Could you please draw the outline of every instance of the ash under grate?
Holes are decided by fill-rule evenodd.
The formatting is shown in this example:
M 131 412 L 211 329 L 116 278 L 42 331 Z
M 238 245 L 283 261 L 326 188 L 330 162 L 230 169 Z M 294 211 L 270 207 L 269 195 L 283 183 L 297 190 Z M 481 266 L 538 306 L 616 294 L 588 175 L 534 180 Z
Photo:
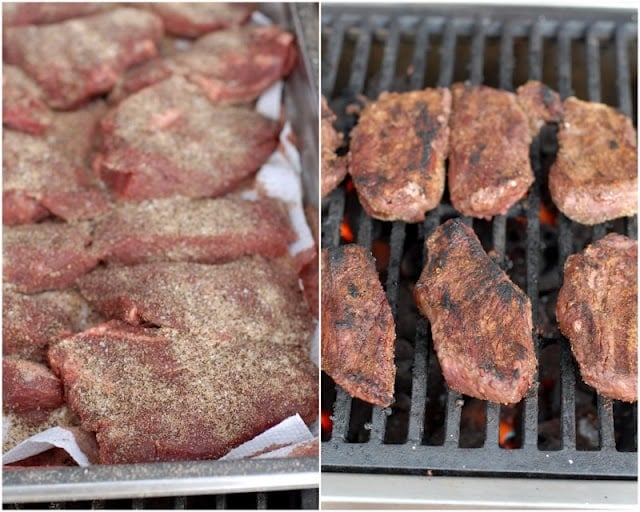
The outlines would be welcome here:
M 423 266 L 423 241 L 444 221 L 459 214 L 448 204 L 446 192 L 441 205 L 427 214 L 422 224 L 387 223 L 371 219 L 363 212 L 348 182 L 323 201 L 322 247 L 354 242 L 371 249 L 379 264 L 379 273 L 396 320 L 396 402 L 386 411 L 349 397 L 323 374 L 322 405 L 325 416 L 333 421 L 323 432 L 322 470 L 449 474 L 492 474 L 635 478 L 637 474 L 637 405 L 604 399 L 582 383 L 568 345 L 556 328 L 554 310 L 565 258 L 613 230 L 637 238 L 637 217 L 608 222 L 592 228 L 573 223 L 555 211 L 546 191 L 546 175 L 557 151 L 555 129 L 547 126 L 531 146 L 531 163 L 537 179 L 526 197 L 507 213 L 489 222 L 463 218 L 477 232 L 485 248 L 503 256 L 503 268 L 531 298 L 539 363 L 537 383 L 519 405 L 503 406 L 472 399 L 449 390 L 443 380 L 431 342 L 428 322 L 418 314 L 412 298 L 412 288 Z M 636 120 L 635 91 L 637 27 L 630 13 L 607 14 L 577 11 L 550 17 L 549 12 L 484 10 L 482 15 L 452 14 L 416 7 L 400 12 L 382 8 L 364 10 L 353 7 L 327 6 L 323 7 L 322 90 L 339 118 L 336 126 L 347 133 L 357 120 L 349 105 L 377 97 L 382 90 L 403 91 L 467 80 L 510 90 L 530 79 L 537 79 L 558 90 L 563 98 L 573 94 L 581 98 L 609 103 Z

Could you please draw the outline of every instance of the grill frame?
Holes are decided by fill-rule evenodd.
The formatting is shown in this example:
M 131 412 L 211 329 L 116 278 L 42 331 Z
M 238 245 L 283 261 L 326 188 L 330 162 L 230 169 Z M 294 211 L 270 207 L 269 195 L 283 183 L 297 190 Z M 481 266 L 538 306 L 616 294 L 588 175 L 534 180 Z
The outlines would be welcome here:
M 545 38 L 554 38 L 557 48 L 557 84 L 552 84 L 564 98 L 572 94 L 571 41 L 582 37 L 586 42 L 586 88 L 588 101 L 601 101 L 599 46 L 601 39 L 613 39 L 615 45 L 617 109 L 633 117 L 634 111 L 630 83 L 628 40 L 637 37 L 637 23 L 634 11 L 613 11 L 574 9 L 507 8 L 487 6 L 366 6 L 323 5 L 322 14 L 322 92 L 329 99 L 338 96 L 356 97 L 362 93 L 373 99 L 382 91 L 391 89 L 401 38 L 408 35 L 414 43 L 412 63 L 414 72 L 408 79 L 410 90 L 423 88 L 427 55 L 431 51 L 430 36 L 438 35 L 440 56 L 437 86 L 449 86 L 454 78 L 457 36 L 462 36 L 472 39 L 468 78 L 472 84 L 484 83 L 484 49 L 487 38 L 498 36 L 500 40 L 500 62 L 497 80 L 501 89 L 514 90 L 514 37 L 528 37 L 528 77 L 539 80 L 543 78 L 543 43 Z M 406 441 L 402 444 L 384 444 L 387 410 L 372 406 L 369 440 L 364 442 L 346 442 L 353 399 L 337 386 L 333 407 L 333 429 L 331 439 L 322 443 L 322 471 L 422 474 L 428 470 L 434 474 L 461 475 L 637 479 L 637 452 L 620 452 L 615 449 L 613 401 L 597 396 L 600 449 L 595 451 L 576 450 L 575 405 L 576 368 L 568 343 L 561 341 L 562 449 L 545 451 L 538 449 L 538 399 L 535 385 L 524 398 L 522 447 L 507 451 L 498 446 L 499 406 L 489 402 L 486 407 L 486 440 L 482 448 L 458 448 L 461 394 L 448 390 L 444 443 L 440 446 L 422 445 L 427 396 L 427 359 L 435 357 L 426 319 L 420 318 L 416 329 L 410 416 Z M 506 215 L 493 218 L 492 248 L 504 255 L 506 224 L 509 217 L 524 214 L 527 220 L 527 283 L 525 291 L 531 299 L 535 326 L 539 312 L 538 289 L 540 224 L 538 218 L 541 196 L 542 147 L 537 137 L 531 147 L 531 160 L 536 179 L 528 197 L 514 206 Z M 399 270 L 407 229 L 404 223 L 391 223 L 389 265 L 385 289 L 393 314 L 397 317 Z M 322 247 L 335 247 L 340 244 L 340 228 L 345 208 L 345 191 L 343 185 L 323 200 Z M 560 269 L 573 251 L 572 222 L 560 214 L 558 232 Z M 348 38 L 354 48 L 346 88 L 334 96 L 342 51 Z M 423 240 L 454 211 L 448 204 L 442 204 L 427 214 L 421 226 Z M 357 225 L 356 243 L 371 249 L 375 221 L 361 210 Z M 380 40 L 384 45 L 376 80 L 367 77 L 372 45 Z M 637 238 L 637 217 L 625 221 L 624 234 Z M 593 228 L 593 240 L 603 237 L 611 226 L 606 223 Z M 543 340 L 535 333 L 534 342 L 538 353 Z M 472 226 L 472 218 L 462 218 L 465 223 Z

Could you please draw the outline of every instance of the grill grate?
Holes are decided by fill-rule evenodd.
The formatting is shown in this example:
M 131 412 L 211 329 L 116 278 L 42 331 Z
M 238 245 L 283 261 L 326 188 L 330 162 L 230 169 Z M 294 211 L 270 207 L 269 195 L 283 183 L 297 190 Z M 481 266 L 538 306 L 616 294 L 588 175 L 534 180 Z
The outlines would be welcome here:
M 503 407 L 492 403 L 483 404 L 483 441 L 470 448 L 463 447 L 463 406 L 469 399 L 445 388 L 446 403 L 441 405 L 443 431 L 435 442 L 429 436 L 438 407 L 432 389 L 439 372 L 427 321 L 401 299 L 401 268 L 413 247 L 423 248 L 423 242 L 441 222 L 459 214 L 448 204 L 446 194 L 441 205 L 427 214 L 423 223 L 417 226 L 377 221 L 367 216 L 344 185 L 323 200 L 322 246 L 331 248 L 341 244 L 340 227 L 346 215 L 354 219 L 355 242 L 373 250 L 381 241 L 388 246 L 388 265 L 380 273 L 397 324 L 408 319 L 416 323 L 411 342 L 413 353 L 408 411 L 400 422 L 401 440 L 390 441 L 390 431 L 398 426 L 398 403 L 393 410 L 370 406 L 350 397 L 323 375 L 322 409 L 332 411 L 333 430 L 322 439 L 322 470 L 449 474 L 493 474 L 628 478 L 637 477 L 637 404 L 627 405 L 592 394 L 597 414 L 597 447 L 587 449 L 577 444 L 576 393 L 584 394 L 586 387 L 579 379 L 568 343 L 558 335 L 553 338 L 534 335 L 537 355 L 550 346 L 559 351 L 555 369 L 561 380 L 551 392 L 560 393 L 558 425 L 559 446 L 546 450 L 540 439 L 540 385 L 530 389 L 519 411 L 520 439 L 518 448 L 507 451 L 498 444 Z M 602 12 L 504 9 L 478 8 L 472 16 L 462 8 L 448 8 L 447 13 L 432 7 L 407 6 L 400 11 L 384 7 L 322 6 L 322 91 L 337 112 L 345 132 L 353 121 L 343 108 L 363 94 L 372 99 L 385 90 L 414 90 L 429 86 L 449 86 L 453 81 L 464 80 L 510 90 L 529 79 L 538 79 L 557 89 L 563 98 L 573 94 L 594 101 L 606 101 L 636 119 L 631 90 L 637 74 L 635 51 L 637 28 L 633 12 L 619 12 L 609 16 Z M 517 218 L 526 219 L 523 262 L 510 262 L 523 268 L 523 288 L 531 299 L 534 325 L 539 326 L 545 305 L 541 299 L 541 280 L 546 264 L 541 256 L 548 245 L 544 238 L 550 230 L 538 221 L 545 198 L 544 179 L 553 154 L 554 130 L 548 127 L 532 142 L 531 160 L 536 179 L 527 196 L 503 216 L 494 217 L 491 223 L 463 217 L 463 221 L 484 235 L 485 249 L 495 249 L 504 259 L 511 245 L 509 228 Z M 554 233 L 557 291 L 565 258 L 614 230 L 636 238 L 637 217 L 602 224 L 591 228 L 579 226 L 560 214 Z M 618 439 L 624 429 L 630 445 L 621 445 Z

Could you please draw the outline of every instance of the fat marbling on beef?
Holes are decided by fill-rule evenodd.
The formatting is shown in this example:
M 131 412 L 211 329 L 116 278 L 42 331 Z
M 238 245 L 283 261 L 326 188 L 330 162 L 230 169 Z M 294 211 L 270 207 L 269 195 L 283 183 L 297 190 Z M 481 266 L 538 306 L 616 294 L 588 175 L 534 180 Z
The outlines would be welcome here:
M 6 63 L 18 66 L 41 87 L 46 101 L 50 107 L 62 110 L 76 108 L 92 97 L 108 92 L 127 68 L 157 55 L 156 44 L 162 35 L 163 30 L 161 20 L 151 13 L 131 8 L 120 8 L 114 10 L 85 17 L 42 26 L 9 27 L 4 32 L 3 56 Z
M 434 208 L 439 204 L 445 188 L 445 162 L 449 146 L 449 118 L 451 110 L 451 92 L 445 88 L 429 88 L 424 90 L 401 93 L 383 92 L 377 100 L 366 105 L 351 135 L 348 169 L 363 207 L 370 216 L 383 220 L 400 220 L 413 223 L 422 221 L 426 212 Z
M 126 99 L 106 115 L 102 122 L 103 134 L 102 148 L 94 163 L 94 168 L 118 199 L 136 201 L 181 195 L 188 197 L 209 197 L 223 195 L 236 187 L 245 179 L 255 173 L 277 147 L 280 125 L 250 109 L 216 105 L 204 96 L 198 87 L 190 83 L 183 77 L 176 76 L 142 90 Z
M 393 403 L 396 370 L 394 360 L 395 324 L 391 310 L 378 276 L 372 256 L 364 247 L 353 244 L 322 250 L 321 277 L 322 281 L 321 302 L 321 356 L 322 368 L 350 395 L 379 406 L 388 407 Z
M 233 448 L 297 412 L 309 424 L 317 415 L 318 372 L 304 349 L 279 345 L 276 340 L 253 343 L 243 336 L 231 341 L 219 337 L 215 330 L 196 334 L 164 328 L 148 328 L 132 326 L 114 320 L 65 339 L 52 347 L 49 352 L 50 365 L 63 381 L 68 404 L 80 419 L 83 428 L 96 433 L 101 464 L 208 459 L 218 458 Z
M 573 353 L 579 365 L 583 380 L 604 396 L 632 402 L 637 400 L 638 375 L 637 370 L 638 345 L 637 306 L 637 241 L 616 233 L 612 233 L 589 246 L 581 253 L 569 256 L 564 267 L 564 282 L 558 296 L 556 314 L 560 330 L 570 341 Z
M 563 108 L 564 112 L 562 121 L 559 125 L 558 136 L 559 149 L 557 157 L 549 172 L 549 188 L 553 202 L 570 219 L 583 224 L 592 225 L 620 217 L 634 215 L 637 211 L 637 136 L 630 119 L 609 106 L 599 103 L 583 101 L 570 96 L 564 101 Z
M 473 230 L 457 219 L 451 219 L 436 229 L 426 242 L 428 259 L 414 292 L 419 311 L 430 320 L 434 346 L 445 380 L 452 390 L 481 399 L 506 404 L 520 401 L 532 384 L 537 365 L 533 344 L 531 303 L 528 298 L 486 253 Z

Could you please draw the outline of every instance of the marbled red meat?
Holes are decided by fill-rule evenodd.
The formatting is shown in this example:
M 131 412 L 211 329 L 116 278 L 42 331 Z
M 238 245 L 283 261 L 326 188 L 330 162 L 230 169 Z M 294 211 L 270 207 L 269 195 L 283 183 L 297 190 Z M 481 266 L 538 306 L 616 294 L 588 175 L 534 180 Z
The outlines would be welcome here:
M 252 254 L 260 254 L 267 257 L 275 257 L 287 254 L 289 244 L 295 240 L 295 234 L 291 227 L 286 210 L 281 203 L 268 198 L 252 201 L 229 197 L 213 199 L 189 199 L 179 197 L 146 201 L 139 203 L 119 203 L 108 214 L 94 222 L 94 244 L 106 260 L 128 265 L 157 261 L 189 261 L 205 263 L 217 263 L 231 260 Z
M 214 330 L 196 336 L 171 329 L 146 329 L 112 321 L 64 340 L 49 351 L 50 364 L 62 379 L 69 405 L 80 418 L 84 429 L 96 432 L 101 463 L 122 463 L 206 459 L 217 458 L 296 412 L 309 424 L 317 416 L 318 369 L 309 361 L 307 351 L 280 345 L 273 340 L 255 344 L 242 337 L 230 342 L 219 338 Z
M 240 337 L 257 342 L 271 341 L 278 344 L 308 347 L 312 328 L 312 317 L 300 291 L 297 274 L 289 267 L 259 256 L 253 256 L 218 265 L 191 263 L 152 263 L 133 266 L 111 266 L 97 269 L 78 280 L 80 291 L 91 304 L 108 318 L 118 318 L 135 325 L 150 324 L 199 332 L 215 332 L 222 339 L 232 340 Z
M 181 77 L 172 77 L 127 98 L 106 116 L 102 123 L 104 140 L 101 153 L 94 163 L 94 168 L 118 199 L 141 200 L 181 195 L 189 197 L 209 197 L 223 195 L 236 187 L 246 178 L 255 173 L 276 148 L 280 125 L 249 109 L 215 105 L 202 94 L 198 88 Z
M 115 10 L 53 24 L 39 26 L 11 27 L 4 30 L 3 55 L 6 63 L 18 66 L 41 87 L 46 101 L 50 107 L 61 110 L 76 108 L 90 98 L 108 92 L 127 68 L 157 55 L 156 44 L 162 36 L 163 29 L 161 20 L 151 13 L 131 8 L 120 8 Z
M 3 65 L 3 125 L 12 129 L 36 135 L 43 133 L 52 122 L 52 113 L 43 100 L 42 91 L 24 72 L 15 66 Z
M 87 170 L 71 162 L 62 150 L 58 150 L 44 138 L 5 129 L 3 137 L 3 224 L 14 225 L 35 222 L 51 216 L 56 216 L 66 220 L 78 220 L 87 219 L 106 212 L 111 207 L 108 199 L 99 188 Z M 67 152 L 73 151 L 69 148 Z
M 97 265 L 98 257 L 89 247 L 91 243 L 90 226 L 85 222 L 75 224 L 55 223 L 44 223 L 3 228 L 3 281 L 19 292 L 32 293 L 47 290 L 68 288 L 76 279 Z
M 106 11 L 114 8 L 116 4 L 96 2 L 3 2 L 2 7 L 2 17 L 3 27 L 16 26 L 49 24 Z
M 172 76 L 182 76 L 191 82 L 198 85 L 211 100 L 217 103 L 241 103 L 254 100 L 271 85 L 291 72 L 296 61 L 296 53 L 293 35 L 276 26 L 261 26 L 249 25 L 238 29 L 218 31 L 201 37 L 187 50 L 165 59 L 156 59 L 132 68 L 123 77 L 110 96 L 110 101 L 116 102 L 137 91 Z
M 46 420 L 51 412 L 62 405 L 64 401 L 61 382 L 45 365 L 31 361 L 23 360 L 12 357 L 3 357 L 2 373 L 3 411 L 12 412 L 30 424 L 36 424 Z

